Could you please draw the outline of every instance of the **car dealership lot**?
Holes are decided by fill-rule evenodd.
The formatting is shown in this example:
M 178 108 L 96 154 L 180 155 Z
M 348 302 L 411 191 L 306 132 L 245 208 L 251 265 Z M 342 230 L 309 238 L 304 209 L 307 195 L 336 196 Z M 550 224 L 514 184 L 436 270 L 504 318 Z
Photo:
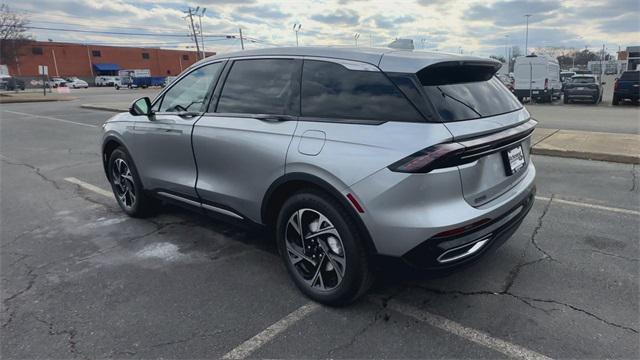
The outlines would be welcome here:
M 1 198 L 2 218 L 0 268 L 2 276 L 1 351 L 6 358 L 98 358 L 205 358 L 228 356 L 348 358 L 371 357 L 417 358 L 436 357 L 494 358 L 520 355 L 559 358 L 637 358 L 640 354 L 638 346 L 638 283 L 640 195 L 637 166 L 547 157 L 534 157 L 538 170 L 538 200 L 520 229 L 504 246 L 472 266 L 444 278 L 430 278 L 424 274 L 381 270 L 382 278 L 363 302 L 337 309 L 313 305 L 293 287 L 267 233 L 235 227 L 174 207 L 166 207 L 156 216 L 145 220 L 127 218 L 116 206 L 99 161 L 99 127 L 112 113 L 77 108 L 79 103 L 96 101 L 117 102 L 152 94 L 157 90 L 82 89 L 71 92 L 80 100 L 42 104 L 3 104 L 0 118 Z M 633 133 L 637 133 L 637 106 L 611 107 L 601 103 L 606 119 L 618 117 Z M 534 117 L 538 108 L 564 107 L 558 104 L 531 106 Z M 583 117 L 584 124 L 595 124 L 594 118 Z

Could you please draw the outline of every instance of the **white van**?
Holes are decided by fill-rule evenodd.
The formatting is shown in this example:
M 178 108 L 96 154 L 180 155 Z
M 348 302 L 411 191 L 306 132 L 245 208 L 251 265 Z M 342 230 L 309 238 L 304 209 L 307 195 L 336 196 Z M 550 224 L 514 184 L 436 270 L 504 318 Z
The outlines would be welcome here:
M 560 68 L 558 62 L 554 59 L 548 56 L 542 55 L 530 55 L 516 58 L 514 68 L 515 80 L 514 84 L 515 94 L 520 101 L 530 97 L 536 100 L 536 102 L 549 102 L 560 98 L 562 85 L 560 79 Z

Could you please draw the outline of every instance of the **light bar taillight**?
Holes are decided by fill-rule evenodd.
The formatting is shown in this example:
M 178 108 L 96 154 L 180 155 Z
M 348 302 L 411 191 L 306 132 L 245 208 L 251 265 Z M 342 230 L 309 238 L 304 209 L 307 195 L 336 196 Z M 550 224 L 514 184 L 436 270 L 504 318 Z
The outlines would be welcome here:
M 419 151 L 400 160 L 388 166 L 391 171 L 409 173 L 427 173 L 434 169 L 447 167 L 456 165 L 455 162 L 451 161 L 464 151 L 465 147 L 458 143 L 441 143 Z

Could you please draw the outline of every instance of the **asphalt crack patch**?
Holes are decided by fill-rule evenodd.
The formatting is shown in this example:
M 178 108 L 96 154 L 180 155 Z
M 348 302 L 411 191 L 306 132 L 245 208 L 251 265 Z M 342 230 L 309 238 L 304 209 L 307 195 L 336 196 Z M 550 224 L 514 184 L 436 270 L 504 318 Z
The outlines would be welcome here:
M 457 290 L 446 290 L 430 288 L 416 284 L 412 284 L 412 286 L 421 290 L 440 295 L 445 295 L 449 296 L 453 295 L 464 296 L 488 296 L 492 295 L 497 296 L 508 296 L 516 299 L 535 309 L 540 310 L 550 315 L 552 311 L 559 310 L 561 309 L 544 309 L 533 305 L 532 302 L 546 303 L 563 306 L 586 315 L 613 327 L 638 334 L 638 330 L 624 325 L 618 324 L 603 318 L 591 312 L 571 304 L 558 301 L 557 300 L 536 298 L 518 295 L 505 290 L 497 292 L 485 290 L 471 291 L 470 292 Z
M 1 155 L 0 156 L 0 160 L 1 160 L 5 163 L 10 165 L 21 166 L 25 167 L 31 170 L 43 180 L 46 182 L 50 183 L 55 189 L 60 190 L 60 187 L 55 180 L 51 179 L 42 173 L 39 168 L 38 168 L 34 166 L 23 162 L 13 161 Z
M 523 267 L 529 266 L 548 259 L 556 261 L 551 255 L 544 250 L 542 248 L 536 241 L 537 236 L 543 225 L 543 221 L 548 212 L 554 196 L 553 193 L 547 202 L 542 213 L 538 218 L 537 223 L 531 235 L 530 240 L 524 248 L 521 257 L 522 260 L 526 255 L 529 243 L 533 245 L 543 256 L 537 259 L 525 262 L 520 261 L 509 273 L 505 281 L 505 286 L 503 292 L 507 292 L 510 290 Z
M 82 356 L 82 354 L 78 351 L 77 346 L 77 330 L 73 328 L 61 330 L 56 330 L 54 323 L 46 321 L 46 320 L 38 318 L 37 316 L 33 315 L 33 318 L 39 322 L 47 325 L 49 335 L 54 336 L 64 335 L 67 336 L 67 345 L 70 353 L 74 355 L 74 358 L 78 356 L 78 355 Z

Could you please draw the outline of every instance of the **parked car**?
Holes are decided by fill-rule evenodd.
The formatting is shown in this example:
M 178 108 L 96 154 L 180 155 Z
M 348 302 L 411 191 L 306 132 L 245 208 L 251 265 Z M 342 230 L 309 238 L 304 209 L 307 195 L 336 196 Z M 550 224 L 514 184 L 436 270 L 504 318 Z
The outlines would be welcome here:
M 0 89 L 8 90 L 12 91 L 13 90 L 25 90 L 25 83 L 23 80 L 13 77 L 9 75 L 0 75 Z
M 565 86 L 570 80 L 572 76 L 576 75 L 576 73 L 572 71 L 561 71 L 560 75 L 561 87 L 561 92 L 564 93 Z
M 432 270 L 447 270 L 473 262 L 511 237 L 534 204 L 536 170 L 530 159 L 531 135 L 536 124 L 524 107 L 494 76 L 500 64 L 494 60 L 467 56 L 392 50 L 297 47 L 246 51 L 209 57 L 193 65 L 152 100 L 146 97 L 134 101 L 128 113 L 117 114 L 103 125 L 102 158 L 105 172 L 120 208 L 132 217 L 146 216 L 157 209 L 156 199 L 174 202 L 234 221 L 265 226 L 274 231 L 283 262 L 297 287 L 310 298 L 326 304 L 345 304 L 361 296 L 373 282 L 373 260 L 380 256 L 394 257 L 414 266 Z
M 87 82 L 76 77 L 66 78 L 66 85 L 71 88 L 88 88 L 89 86 Z
M 514 67 L 515 79 L 514 86 L 516 95 L 521 102 L 525 98 L 530 98 L 534 99 L 538 102 L 551 102 L 555 99 L 559 99 L 561 95 L 561 87 L 559 65 L 556 59 L 543 55 L 530 55 L 516 58 Z
M 116 85 L 119 81 L 119 77 L 117 76 L 97 76 L 95 79 L 95 85 L 100 87 L 104 86 L 108 86 L 112 87 Z
M 620 101 L 624 101 L 626 99 L 630 100 L 636 103 L 640 100 L 640 70 L 634 70 L 632 71 L 624 71 L 619 78 L 615 81 L 612 105 L 619 105 Z
M 63 87 L 67 86 L 67 82 L 65 79 L 58 77 L 52 77 L 54 78 L 50 78 L 47 82 L 47 87 L 55 88 L 59 87 Z
M 596 104 L 602 101 L 603 90 L 602 85 L 606 83 L 600 83 L 599 78 L 594 75 L 574 75 L 569 82 L 565 84 L 564 93 L 564 103 L 566 104 L 575 100 L 587 100 L 595 104 Z

